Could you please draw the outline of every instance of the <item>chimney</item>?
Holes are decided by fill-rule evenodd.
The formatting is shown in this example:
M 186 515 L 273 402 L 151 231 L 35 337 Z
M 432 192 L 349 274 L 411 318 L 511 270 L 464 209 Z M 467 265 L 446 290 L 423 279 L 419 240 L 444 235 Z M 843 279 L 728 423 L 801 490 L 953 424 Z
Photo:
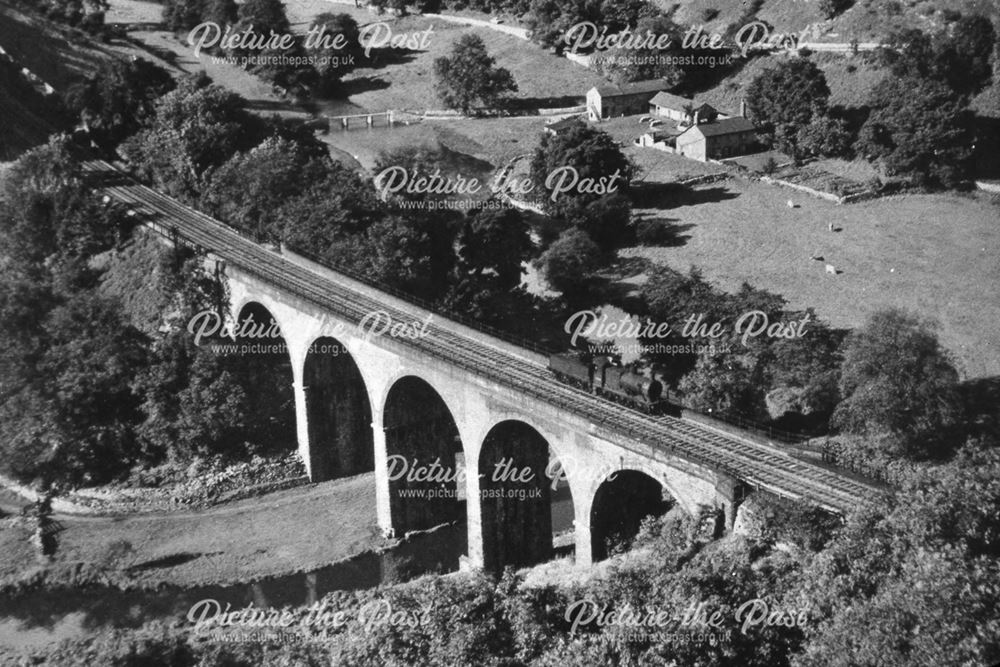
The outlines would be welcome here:
M 696 109 L 694 113 L 693 120 L 693 125 L 696 126 L 699 124 L 700 120 L 700 113 L 701 113 L 700 109 Z
M 742 98 L 740 104 L 740 117 L 746 118 L 747 117 L 746 110 L 746 103 L 745 98 Z

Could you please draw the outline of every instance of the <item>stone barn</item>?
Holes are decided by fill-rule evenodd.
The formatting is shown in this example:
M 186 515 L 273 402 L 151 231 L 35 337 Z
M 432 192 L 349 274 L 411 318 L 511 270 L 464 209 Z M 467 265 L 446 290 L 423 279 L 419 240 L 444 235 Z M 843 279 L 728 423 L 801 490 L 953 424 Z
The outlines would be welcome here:
M 620 86 L 610 85 L 594 87 L 587 92 L 587 100 L 588 118 L 593 121 L 621 116 L 648 113 L 650 100 L 659 92 L 663 91 L 667 86 L 665 81 L 657 79 L 624 84 Z
M 650 101 L 648 112 L 652 115 L 679 123 L 690 121 L 696 116 L 699 122 L 712 122 L 721 114 L 711 106 L 705 103 L 698 104 L 693 100 L 665 92 L 658 92 Z M 686 108 L 692 108 L 692 119 L 688 119 Z

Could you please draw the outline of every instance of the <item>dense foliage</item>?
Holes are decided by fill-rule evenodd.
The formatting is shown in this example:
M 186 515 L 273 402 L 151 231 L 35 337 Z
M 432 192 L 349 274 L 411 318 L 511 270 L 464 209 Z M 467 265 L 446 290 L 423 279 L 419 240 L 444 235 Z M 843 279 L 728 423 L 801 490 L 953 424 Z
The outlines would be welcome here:
M 899 310 L 886 310 L 874 313 L 864 326 L 851 333 L 844 344 L 840 391 L 844 398 L 837 408 L 833 421 L 846 432 L 871 435 L 890 434 L 897 436 L 903 453 L 915 456 L 940 456 L 949 452 L 940 450 L 942 442 L 953 442 L 955 438 L 947 435 L 962 421 L 957 390 L 958 373 L 940 344 L 930 324 Z
M 790 311 L 781 296 L 744 284 L 736 294 L 724 293 L 711 286 L 696 269 L 684 275 L 665 267 L 654 271 L 642 290 L 650 319 L 670 324 L 674 337 L 671 342 L 698 347 L 683 354 L 649 354 L 650 359 L 663 365 L 689 405 L 699 410 L 739 415 L 761 422 L 777 421 L 791 430 L 822 429 L 837 404 L 840 359 L 839 348 L 844 333 L 832 329 L 809 311 Z M 786 335 L 770 336 L 761 328 L 764 322 Z M 719 324 L 717 337 L 709 335 L 713 324 Z
M 753 80 L 747 90 L 746 99 L 750 116 L 762 138 L 782 150 L 794 155 L 798 153 L 797 131 L 810 125 L 813 120 L 826 114 L 830 91 L 823 73 L 812 61 L 805 59 L 794 59 L 780 62 L 777 66 L 767 69 Z
M 886 79 L 872 93 L 873 111 L 861 130 L 856 146 L 857 152 L 871 159 L 881 160 L 889 174 L 907 177 L 917 184 L 952 187 L 966 180 L 970 173 L 973 140 L 971 117 L 962 98 L 944 84 L 934 80 L 911 77 Z
M 126 473 L 131 466 L 209 454 L 244 454 L 289 446 L 288 422 L 274 421 L 281 404 L 271 395 L 262 408 L 254 403 L 262 393 L 247 391 L 257 381 L 251 373 L 270 372 L 255 360 L 221 358 L 196 345 L 185 328 L 191 315 L 207 308 L 218 309 L 224 298 L 217 283 L 205 275 L 200 263 L 172 253 L 154 257 L 155 266 L 144 265 L 139 277 L 116 290 L 104 289 L 107 261 L 134 246 L 133 219 L 122 206 L 104 203 L 81 182 L 74 159 L 61 140 L 25 154 L 5 178 L 0 216 L 0 232 L 4 249 L 1 307 L 3 313 L 0 410 L 5 471 L 25 480 L 78 483 L 104 482 Z M 145 292 L 164 308 L 152 328 L 132 319 L 118 294 L 123 290 L 132 295 Z M 275 437 L 276 423 L 286 436 Z
M 68 90 L 66 106 L 78 115 L 91 136 L 98 144 L 113 147 L 138 130 L 153 114 L 156 100 L 176 86 L 170 74 L 158 66 L 144 59 L 137 59 L 128 61 L 115 59 L 107 62 L 100 70 Z
M 636 169 L 609 134 L 581 123 L 558 135 L 544 134 L 532 158 L 530 176 L 536 193 L 542 198 L 542 204 L 551 215 L 560 216 L 570 209 L 591 203 L 613 194 L 626 194 Z M 573 169 L 578 180 L 574 181 L 574 174 L 566 169 Z M 602 192 L 601 183 L 607 187 Z
M 103 32 L 105 21 L 105 14 L 109 7 L 107 0 L 33 0 L 33 4 L 48 18 L 95 33 Z

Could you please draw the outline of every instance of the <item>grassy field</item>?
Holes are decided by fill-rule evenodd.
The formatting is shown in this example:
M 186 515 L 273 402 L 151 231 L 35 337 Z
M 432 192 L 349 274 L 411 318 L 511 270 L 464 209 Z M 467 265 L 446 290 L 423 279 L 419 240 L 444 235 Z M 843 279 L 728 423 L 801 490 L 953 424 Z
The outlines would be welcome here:
M 498 64 L 510 70 L 519 86 L 517 97 L 525 106 L 546 107 L 572 106 L 591 87 L 604 81 L 601 76 L 569 61 L 555 56 L 534 44 L 490 29 L 463 26 L 421 16 L 394 17 L 390 15 L 379 16 L 351 5 L 317 0 L 304 0 L 285 5 L 295 31 L 305 31 L 314 17 L 323 12 L 346 13 L 354 17 L 361 26 L 383 21 L 391 27 L 393 35 L 414 34 L 432 28 L 426 50 L 411 50 L 383 53 L 377 61 L 355 69 L 344 78 L 350 101 L 364 109 L 378 111 L 391 108 L 436 109 L 443 106 L 433 91 L 433 60 L 449 53 L 456 40 L 464 34 L 473 33 L 482 38 L 489 53 L 495 57 Z
M 623 251 L 626 256 L 640 256 L 685 272 L 692 264 L 703 269 L 707 279 L 727 290 L 736 290 L 743 281 L 784 295 L 795 308 L 814 306 L 820 316 L 838 326 L 853 327 L 862 323 L 866 315 L 883 306 L 901 306 L 940 321 L 940 339 L 956 356 L 968 378 L 1000 374 L 1000 333 L 994 325 L 1000 318 L 996 287 L 1000 282 L 998 206 L 983 196 L 948 194 L 902 196 L 843 206 L 801 195 L 785 188 L 733 179 L 683 192 L 639 213 L 675 224 L 684 234 L 681 246 L 666 248 L 634 248 Z M 824 263 L 835 264 L 841 275 L 825 274 Z M 791 210 L 785 204 L 790 198 L 801 206 Z M 840 232 L 828 232 L 828 222 L 833 222 Z M 809 259 L 815 253 L 825 258 L 822 262 Z
M 542 134 L 547 119 L 539 117 L 529 118 L 509 118 L 428 120 L 406 127 L 398 126 L 392 129 L 362 129 L 346 131 L 333 130 L 324 138 L 327 143 L 355 157 L 365 168 L 370 169 L 379 153 L 407 146 L 446 147 L 451 150 L 489 163 L 496 168 L 518 155 L 534 151 Z
M 105 16 L 106 23 L 112 24 L 119 23 L 154 23 L 162 21 L 163 4 L 139 0 L 109 0 L 109 7 Z
M 59 518 L 66 530 L 60 534 L 55 564 L 77 562 L 102 563 L 111 568 L 135 567 L 148 563 L 163 563 L 133 570 L 132 579 L 145 584 L 164 582 L 182 586 L 245 581 L 261 577 L 315 569 L 362 552 L 380 542 L 374 514 L 374 481 L 369 474 L 278 492 L 202 511 L 117 518 Z M 0 565 L 0 577 L 16 577 L 34 566 L 35 560 L 24 528 L 6 528 L 0 531 L 0 552 L 7 556 Z M 114 556 L 108 546 L 124 541 L 132 545 L 135 552 L 124 558 Z M 0 496 L 0 504 L 11 510 L 26 502 Z
M 517 99 L 524 107 L 564 107 L 579 104 L 588 89 L 604 81 L 599 75 L 569 61 L 552 55 L 533 44 L 486 29 L 467 27 L 420 17 L 406 17 L 390 23 L 394 33 L 416 33 L 432 27 L 427 50 L 402 52 L 393 60 L 355 69 L 343 79 L 349 98 L 356 105 L 371 110 L 382 110 L 391 108 L 422 109 L 439 109 L 444 107 L 433 90 L 434 83 L 433 64 L 435 59 L 449 54 L 454 44 L 461 36 L 471 33 L 481 36 L 489 53 L 497 59 L 497 64 L 510 70 L 518 86 Z

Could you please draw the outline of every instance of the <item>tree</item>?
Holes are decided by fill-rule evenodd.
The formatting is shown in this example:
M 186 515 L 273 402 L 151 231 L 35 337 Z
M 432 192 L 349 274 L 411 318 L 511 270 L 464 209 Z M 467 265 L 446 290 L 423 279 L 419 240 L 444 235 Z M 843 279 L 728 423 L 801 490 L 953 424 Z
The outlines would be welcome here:
M 203 16 L 204 0 L 167 0 L 164 6 L 162 17 L 165 24 L 171 31 L 189 31 L 204 21 Z
M 494 284 L 494 289 L 498 291 L 508 291 L 517 287 L 521 282 L 523 257 L 532 248 L 528 227 L 521 214 L 516 209 L 504 207 L 499 209 L 483 208 L 471 214 L 464 224 L 458 239 L 458 272 L 460 280 L 480 281 L 487 279 Z
M 202 177 L 208 169 L 222 164 L 238 151 L 250 148 L 259 140 L 254 131 L 255 124 L 244 108 L 244 100 L 236 94 L 197 78 L 188 78 L 156 102 L 154 115 L 146 128 L 124 142 L 120 149 L 140 177 L 153 183 L 155 187 L 188 202 L 194 201 L 203 186 Z
M 238 11 L 239 8 L 235 0 L 203 0 L 202 13 L 202 21 L 207 22 L 214 23 L 224 29 L 228 26 L 236 24 L 239 16 Z
M 274 214 L 284 203 L 298 195 L 313 179 L 322 177 L 323 165 L 311 165 L 309 155 L 296 142 L 274 137 L 247 151 L 235 155 L 213 172 L 201 200 L 203 207 L 213 215 L 240 229 L 262 237 Z
M 972 138 L 970 118 L 962 98 L 943 84 L 932 80 L 909 77 L 905 79 L 889 78 L 880 83 L 872 93 L 872 111 L 860 132 L 854 150 L 868 158 L 881 160 L 888 173 L 902 175 L 921 185 L 954 186 L 967 178 L 970 167 Z
M 104 26 L 105 13 L 109 7 L 107 0 L 42 0 L 38 3 L 43 13 L 49 18 L 76 27 L 80 27 L 91 32 L 100 32 Z
M 698 85 L 702 72 L 713 68 L 692 64 L 678 64 L 690 58 L 690 63 L 698 63 L 700 56 L 712 56 L 713 62 L 719 51 L 694 47 L 682 48 L 683 30 L 668 17 L 663 15 L 642 17 L 635 26 L 634 32 L 640 36 L 653 35 L 655 39 L 670 39 L 669 48 L 646 47 L 638 49 L 626 47 L 616 47 L 592 54 L 592 62 L 606 77 L 619 84 L 630 82 L 657 79 L 662 80 L 664 89 L 692 88 Z
M 796 133 L 811 122 L 814 116 L 826 113 L 830 91 L 823 73 L 811 60 L 800 58 L 781 62 L 776 67 L 767 69 L 756 77 L 748 87 L 746 99 L 750 117 L 760 134 L 770 143 L 776 144 L 780 150 L 797 154 Z
M 242 31 L 252 26 L 255 32 L 266 35 L 272 31 L 279 35 L 290 34 L 290 25 L 283 4 L 280 0 L 247 0 L 239 6 L 238 15 L 239 22 L 238 31 Z
M 445 293 L 455 262 L 455 231 L 447 219 L 443 221 L 438 215 L 422 212 L 417 212 L 406 216 L 392 215 L 377 220 L 365 233 L 366 246 L 371 250 L 366 262 L 371 266 L 367 273 L 380 282 L 429 300 L 437 299 Z
M 576 228 L 572 228 L 562 233 L 558 239 L 544 252 L 539 261 L 543 273 L 546 279 L 553 288 L 571 296 L 579 293 L 586 287 L 594 270 L 602 264 L 603 259 L 600 249 L 586 233 Z
M 934 80 L 945 84 L 960 95 L 970 96 L 979 92 L 989 80 L 992 73 L 990 59 L 996 43 L 996 34 L 992 22 L 984 16 L 973 15 L 960 18 L 949 30 L 933 36 L 918 29 L 910 29 L 893 33 L 887 41 L 889 47 L 882 50 L 882 61 L 889 66 L 896 77 Z
M 103 204 L 84 185 L 77 175 L 78 166 L 63 140 L 55 139 L 48 144 L 24 155 L 14 166 L 4 183 L 4 205 L 0 212 L 0 237 L 6 250 L 6 260 L 20 270 L 35 276 L 46 276 L 64 284 L 71 284 L 90 271 L 86 262 L 95 255 L 111 248 L 126 238 L 132 224 L 123 207 Z
M 38 375 L 24 396 L 37 405 L 38 418 L 24 416 L 32 426 L 12 429 L 25 432 L 11 446 L 30 445 L 32 440 L 46 443 L 43 458 L 36 462 L 36 474 L 43 470 L 65 480 L 80 482 L 107 481 L 126 469 L 135 458 L 133 426 L 136 419 L 139 401 L 132 389 L 132 380 L 145 359 L 144 338 L 124 320 L 116 304 L 93 294 L 81 293 L 49 312 L 41 328 L 48 339 L 47 347 L 36 367 Z
M 941 77 L 954 90 L 960 94 L 971 96 L 977 94 L 989 82 L 993 72 L 991 59 L 997 40 L 996 32 L 992 21 L 985 16 L 979 15 L 962 16 L 951 28 L 951 33 L 949 37 L 941 39 L 937 46 L 937 67 Z
M 142 58 L 128 61 L 115 59 L 103 65 L 99 71 L 71 88 L 67 95 L 67 106 L 78 114 L 94 139 L 100 144 L 113 147 L 138 130 L 153 114 L 156 100 L 175 87 L 173 79 L 167 71 Z
M 800 128 L 796 135 L 796 144 L 800 152 L 806 155 L 833 157 L 840 157 L 848 155 L 854 139 L 846 122 L 840 119 L 825 115 L 815 115 L 808 125 Z
M 315 67 L 319 78 L 320 94 L 333 95 L 340 78 L 350 69 L 343 64 L 343 56 L 360 55 L 360 30 L 357 22 L 350 14 L 325 12 L 316 16 L 310 27 L 314 44 L 309 53 L 316 61 Z M 346 45 L 338 49 L 331 48 L 337 39 Z
M 903 667 L 915 664 L 992 664 L 1000 652 L 1000 594 L 997 558 L 1000 553 L 1000 534 L 997 479 L 1000 472 L 1000 450 L 993 441 L 971 441 L 962 447 L 953 462 L 916 470 L 893 496 L 852 513 L 830 545 L 805 570 L 795 598 L 808 605 L 810 621 L 803 653 L 794 659 L 795 666 L 879 664 Z
M 626 246 L 631 242 L 631 205 L 624 193 L 618 192 L 587 202 L 578 199 L 570 200 L 569 204 L 560 214 L 575 227 L 587 233 L 605 255 L 611 256 L 616 248 Z
M 481 38 L 474 34 L 465 34 L 455 43 L 450 56 L 437 58 L 434 63 L 435 80 L 435 91 L 446 106 L 468 113 L 478 101 L 481 107 L 492 108 L 507 94 L 517 92 L 517 85 L 508 69 L 496 66 L 494 58 L 488 54 Z
M 599 130 L 581 124 L 558 136 L 544 135 L 532 159 L 530 173 L 534 192 L 544 195 L 543 205 L 550 214 L 565 217 L 567 211 L 576 210 L 608 195 L 627 193 L 635 168 L 611 136 Z M 557 187 L 561 182 L 563 187 L 557 192 Z
M 290 247 L 311 252 L 320 256 L 326 256 L 327 250 L 337 245 L 344 237 L 361 233 L 370 228 L 373 223 L 385 214 L 384 208 L 375 196 L 371 183 L 362 180 L 356 172 L 339 163 L 327 160 L 320 163 L 312 161 L 313 166 L 323 165 L 321 177 L 303 179 L 298 196 L 287 200 L 273 213 L 268 229 L 271 234 L 280 238 Z
M 291 45 L 286 48 L 273 47 L 269 44 L 264 48 L 237 47 L 227 51 L 230 56 L 245 58 L 251 72 L 264 79 L 286 89 L 298 92 L 307 89 L 316 83 L 317 71 L 306 62 L 302 38 L 292 33 L 282 0 L 248 0 L 239 5 L 238 18 L 234 31 L 241 34 L 250 31 L 257 35 L 292 36 Z
M 891 309 L 875 312 L 862 328 L 852 333 L 844 343 L 840 393 L 844 397 L 834 413 L 834 424 L 845 431 L 857 434 L 889 433 L 901 437 L 901 453 L 914 457 L 941 455 L 941 437 L 955 429 L 961 416 L 956 390 L 958 374 L 939 342 L 930 323 L 899 310 Z
M 531 0 L 529 11 L 525 21 L 532 41 L 546 47 L 552 47 L 560 54 L 565 45 L 563 38 L 569 28 L 575 24 L 591 18 L 584 15 L 584 3 L 564 3 L 557 0 Z

